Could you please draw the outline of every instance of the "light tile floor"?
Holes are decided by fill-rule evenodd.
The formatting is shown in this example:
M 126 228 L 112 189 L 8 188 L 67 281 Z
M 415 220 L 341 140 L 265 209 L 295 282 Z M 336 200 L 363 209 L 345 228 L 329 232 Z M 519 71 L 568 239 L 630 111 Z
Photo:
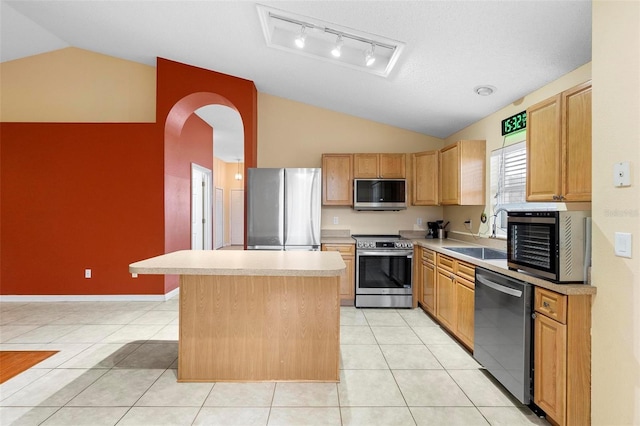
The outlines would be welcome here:
M 349 425 L 548 425 L 509 395 L 484 372 L 471 356 L 421 310 L 341 308 L 341 366 L 340 383 L 177 383 L 178 304 L 176 298 L 165 302 L 0 303 L 0 350 L 57 350 L 61 352 L 0 385 L 0 425 Z

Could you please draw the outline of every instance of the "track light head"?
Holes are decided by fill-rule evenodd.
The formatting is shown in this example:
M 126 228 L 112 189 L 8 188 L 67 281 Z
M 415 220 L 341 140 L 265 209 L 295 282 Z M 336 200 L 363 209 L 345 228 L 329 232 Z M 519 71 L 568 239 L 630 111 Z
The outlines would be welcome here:
M 338 35 L 337 37 L 336 44 L 334 48 L 331 52 L 332 55 L 337 58 L 341 56 L 341 51 L 343 43 L 342 36 L 343 35 Z
M 300 34 L 296 37 L 295 42 L 296 46 L 301 49 L 304 48 L 306 39 L 306 28 L 303 24 L 302 28 L 301 26 L 301 30 Z

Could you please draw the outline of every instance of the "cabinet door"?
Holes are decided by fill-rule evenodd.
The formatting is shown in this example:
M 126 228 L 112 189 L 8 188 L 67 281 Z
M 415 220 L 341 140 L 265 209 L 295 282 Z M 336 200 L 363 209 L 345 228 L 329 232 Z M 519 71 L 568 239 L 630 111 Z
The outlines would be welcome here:
M 526 138 L 527 164 L 526 197 L 527 201 L 553 201 L 562 193 L 561 186 L 561 97 L 558 95 L 530 107 L 527 111 L 527 134 Z
M 423 262 L 419 260 L 421 258 L 415 255 L 420 255 L 421 250 L 414 250 L 414 256 L 413 281 L 415 286 L 414 293 L 414 300 L 419 303 L 414 303 L 415 307 L 419 306 L 418 305 L 424 309 L 424 293 L 423 289 L 424 285 L 423 280 Z
M 455 295 L 455 284 L 452 273 L 438 269 L 437 271 L 436 304 L 436 316 L 446 328 L 455 333 L 456 314 Z
M 351 244 L 323 244 L 320 248 L 324 251 L 336 251 L 340 253 L 346 266 L 346 270 L 340 277 L 340 297 L 341 301 L 344 300 L 352 303 L 355 296 L 355 277 L 354 273 L 355 271 L 354 267 L 355 257 L 354 253 L 355 247 Z
M 354 264 L 355 260 L 355 256 L 342 254 L 343 260 L 346 266 L 346 272 L 341 276 L 340 283 L 340 296 L 341 300 L 353 301 L 355 296 Z
M 413 205 L 438 205 L 439 172 L 438 171 L 439 151 L 430 151 L 426 152 L 416 153 L 412 155 L 413 169 Z
M 592 132 L 591 83 L 589 82 L 571 89 L 562 93 L 563 118 L 562 137 L 562 151 L 563 155 L 562 162 L 562 194 L 566 201 L 591 201 L 591 192 Z
M 353 180 L 352 174 L 353 158 L 352 154 L 324 154 L 322 159 L 323 205 L 353 205 L 353 188 L 352 184 Z
M 454 205 L 459 203 L 459 148 L 457 144 L 453 145 L 454 146 L 444 148 L 440 153 L 440 165 L 439 169 L 440 179 L 440 203 L 444 205 Z
M 422 297 L 425 310 L 433 315 L 436 315 L 436 298 L 435 294 L 436 284 L 436 269 L 433 263 L 422 261 L 422 273 L 421 271 L 422 279 L 422 289 L 423 293 Z
M 458 173 L 458 205 L 484 205 L 486 193 L 486 140 L 464 140 L 458 142 L 459 146 Z
M 378 154 L 354 154 L 353 157 L 354 161 L 354 165 L 353 174 L 354 178 L 379 178 L 378 165 Z
M 455 301 L 456 299 L 456 335 L 469 349 L 473 350 L 474 338 L 474 317 L 475 295 L 474 286 L 473 282 L 457 277 L 456 282 Z
M 534 402 L 546 412 L 548 416 L 560 425 L 565 424 L 566 390 L 566 326 L 543 315 L 537 314 L 535 319 L 534 334 Z
M 378 174 L 380 178 L 397 179 L 404 179 L 406 176 L 406 154 L 378 154 Z

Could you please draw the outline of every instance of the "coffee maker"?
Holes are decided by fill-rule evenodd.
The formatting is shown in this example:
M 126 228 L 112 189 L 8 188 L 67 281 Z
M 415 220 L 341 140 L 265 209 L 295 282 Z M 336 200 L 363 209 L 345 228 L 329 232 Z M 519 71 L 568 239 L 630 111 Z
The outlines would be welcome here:
M 443 221 L 438 221 L 434 222 L 427 222 L 427 227 L 428 227 L 427 231 L 426 238 L 438 238 L 438 231 L 440 228 Z

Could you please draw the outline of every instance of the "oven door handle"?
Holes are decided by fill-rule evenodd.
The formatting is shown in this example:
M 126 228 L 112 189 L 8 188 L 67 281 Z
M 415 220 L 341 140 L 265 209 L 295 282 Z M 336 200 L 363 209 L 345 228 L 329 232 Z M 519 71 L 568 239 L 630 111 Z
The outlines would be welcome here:
M 413 255 L 413 251 L 408 251 L 386 250 L 379 250 L 375 251 L 356 251 L 357 256 L 387 256 L 392 255 L 398 257 L 404 257 L 412 259 Z
M 497 283 L 492 282 L 481 276 L 476 276 L 476 281 L 478 281 L 482 284 L 487 286 L 497 291 L 516 297 L 521 297 L 523 292 L 509 287 L 503 286 Z

